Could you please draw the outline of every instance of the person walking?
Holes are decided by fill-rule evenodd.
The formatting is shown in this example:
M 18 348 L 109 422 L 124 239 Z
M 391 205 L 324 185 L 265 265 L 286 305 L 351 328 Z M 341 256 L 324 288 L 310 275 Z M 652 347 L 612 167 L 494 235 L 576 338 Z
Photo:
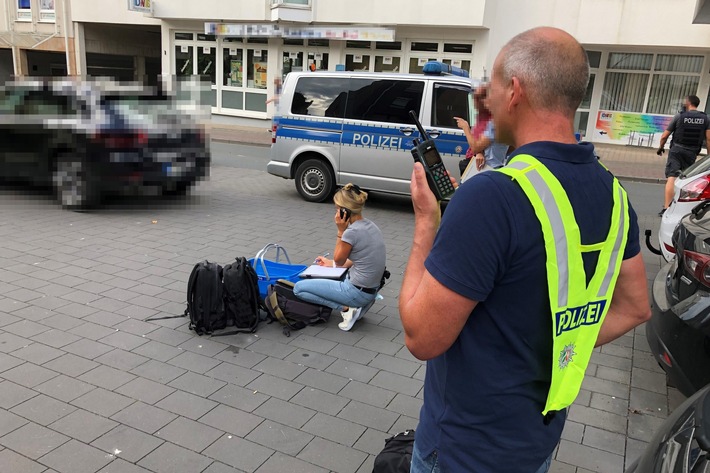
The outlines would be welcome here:
M 673 201 L 675 181 L 685 169 L 694 163 L 701 149 L 704 140 L 710 143 L 710 121 L 705 113 L 697 110 L 700 102 L 698 96 L 690 95 L 684 98 L 684 104 L 681 112 L 675 115 L 661 137 L 657 155 L 662 156 L 665 152 L 665 145 L 669 136 L 673 135 L 665 169 L 666 182 L 664 192 L 664 204 L 658 216 L 662 216 Z
M 592 144 L 575 142 L 573 123 L 575 112 L 585 94 L 590 72 L 585 51 L 573 37 L 559 29 L 544 27 L 523 32 L 506 44 L 495 59 L 488 99 L 498 141 L 515 147 L 504 169 L 477 174 L 457 189 L 442 218 L 437 200 L 428 187 L 422 164 L 414 164 L 410 187 L 415 214 L 413 242 L 400 293 L 399 307 L 406 346 L 416 358 L 427 361 L 422 408 L 412 456 L 411 472 L 546 473 L 565 423 L 566 409 L 578 394 L 593 348 L 615 339 L 651 317 L 644 265 L 640 252 L 637 218 L 620 183 L 595 158 Z

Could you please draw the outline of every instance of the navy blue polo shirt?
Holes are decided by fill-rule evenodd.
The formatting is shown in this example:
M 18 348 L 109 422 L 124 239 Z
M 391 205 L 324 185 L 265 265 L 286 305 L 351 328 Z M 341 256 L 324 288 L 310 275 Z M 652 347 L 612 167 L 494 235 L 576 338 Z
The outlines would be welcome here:
M 565 412 L 559 412 L 549 425 L 544 425 L 542 414 L 551 380 L 552 360 L 552 325 L 545 268 L 546 256 L 541 227 L 532 206 L 520 187 L 500 172 L 485 172 L 474 176 L 460 187 L 447 208 L 425 268 L 444 286 L 479 303 L 469 317 L 460 335 L 447 352 L 427 363 L 423 405 L 416 434 L 418 447 L 425 456 L 436 450 L 442 472 L 515 473 L 533 473 L 553 451 L 560 438 L 565 419 Z M 612 175 L 597 162 L 591 144 L 564 144 L 549 142 L 536 142 L 521 147 L 512 154 L 530 154 L 537 158 L 557 177 L 570 199 L 580 230 L 583 245 L 605 241 L 609 229 L 612 207 Z M 624 260 L 640 253 L 638 224 L 635 212 L 630 208 L 631 220 Z M 587 282 L 592 278 L 598 253 L 584 255 Z

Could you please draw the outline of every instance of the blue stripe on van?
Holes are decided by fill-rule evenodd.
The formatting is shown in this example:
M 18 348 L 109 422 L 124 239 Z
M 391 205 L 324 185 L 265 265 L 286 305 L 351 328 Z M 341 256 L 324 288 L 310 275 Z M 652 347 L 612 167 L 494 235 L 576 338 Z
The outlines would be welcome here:
M 351 146 L 389 150 L 395 149 L 409 152 L 413 147 L 412 139 L 420 137 L 418 131 L 414 131 L 410 136 L 405 136 L 399 129 L 405 127 L 415 127 L 412 125 L 364 124 L 360 122 L 351 122 L 335 119 L 318 119 L 283 117 L 278 118 L 277 139 L 281 138 L 293 140 L 300 140 L 309 142 L 340 143 L 344 146 Z M 463 155 L 468 147 L 464 134 L 442 132 L 435 142 L 440 154 L 445 155 L 459 156 Z

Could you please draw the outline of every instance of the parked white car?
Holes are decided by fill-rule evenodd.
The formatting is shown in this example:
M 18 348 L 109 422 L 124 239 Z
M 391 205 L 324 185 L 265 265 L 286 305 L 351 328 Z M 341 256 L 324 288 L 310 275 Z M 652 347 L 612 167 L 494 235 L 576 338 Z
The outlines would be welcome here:
M 659 232 L 660 249 L 665 259 L 669 262 L 675 255 L 672 240 L 673 233 L 680 220 L 702 201 L 710 200 L 710 159 L 707 155 L 696 161 L 693 165 L 686 169 L 682 175 L 676 180 L 673 201 L 666 211 L 662 216 Z

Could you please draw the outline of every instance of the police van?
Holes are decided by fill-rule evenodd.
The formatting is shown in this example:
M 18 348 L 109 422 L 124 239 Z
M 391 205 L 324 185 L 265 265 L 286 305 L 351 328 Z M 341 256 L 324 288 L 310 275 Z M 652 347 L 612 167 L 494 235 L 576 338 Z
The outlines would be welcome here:
M 284 82 L 277 113 L 273 121 L 271 154 L 267 169 L 269 173 L 287 179 L 294 179 L 298 192 L 307 201 L 322 202 L 330 198 L 336 187 L 351 182 L 369 191 L 409 194 L 413 159 L 411 153 L 414 139 L 421 138 L 409 113 L 414 109 L 426 131 L 435 142 L 448 171 L 458 178 L 458 161 L 464 157 L 468 146 L 462 130 L 458 129 L 454 117 L 464 118 L 471 123 L 474 115 L 471 97 L 472 81 L 467 77 L 450 74 L 451 68 L 441 63 L 427 63 L 424 74 L 348 72 L 298 72 L 288 74 Z

